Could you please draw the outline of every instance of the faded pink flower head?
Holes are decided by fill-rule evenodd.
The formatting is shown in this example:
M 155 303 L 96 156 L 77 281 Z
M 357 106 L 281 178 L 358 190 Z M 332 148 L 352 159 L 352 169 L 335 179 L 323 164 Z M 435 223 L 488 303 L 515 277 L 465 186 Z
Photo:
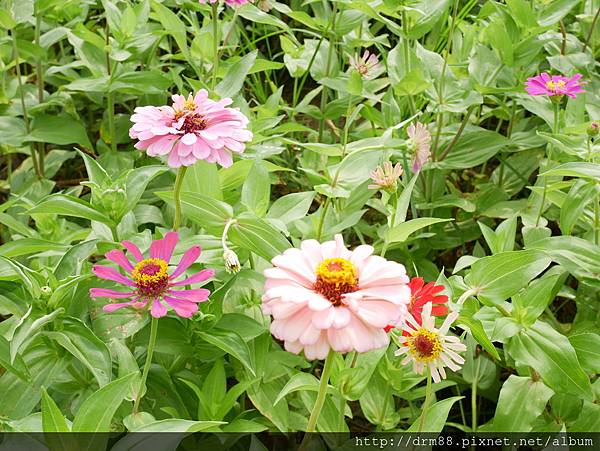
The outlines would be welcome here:
M 251 0 L 225 0 L 225 3 L 229 6 L 240 6 L 245 4 L 250 3 Z M 219 0 L 199 0 L 200 3 L 203 4 L 209 3 L 212 4 L 216 3 Z
M 382 67 L 376 54 L 372 54 L 366 49 L 363 56 L 359 58 L 358 56 L 352 57 L 352 55 L 349 59 L 350 66 L 354 68 L 362 77 L 366 79 L 370 79 L 374 78 L 378 75 L 382 68 Z
M 409 145 L 412 149 L 413 153 L 412 166 L 413 173 L 419 172 L 424 164 L 425 164 L 430 157 L 431 153 L 430 149 L 431 143 L 431 135 L 426 126 L 419 122 L 414 123 L 416 124 L 412 124 L 407 127 L 407 133 L 411 141 Z
M 404 171 L 402 167 L 398 162 L 394 167 L 390 161 L 385 161 L 383 166 L 379 166 L 369 174 L 374 183 L 367 186 L 370 189 L 382 189 L 391 192 L 395 192 L 397 189 L 399 176 L 400 177 Z
M 561 96 L 566 95 L 572 98 L 576 98 L 576 94 L 585 92 L 579 82 L 583 75 L 578 73 L 571 77 L 566 77 L 558 75 L 551 76 L 544 72 L 534 77 L 530 77 L 525 84 L 525 90 L 531 95 L 536 96 L 540 95 L 555 96 Z
M 193 98 L 191 93 L 187 99 L 180 95 L 172 95 L 173 105 L 157 107 L 153 106 L 137 107 L 130 120 L 135 124 L 129 130 L 130 137 L 139 140 L 135 145 L 136 149 L 145 150 L 149 156 L 168 155 L 168 163 L 170 167 L 190 166 L 202 159 L 211 163 L 215 162 L 225 167 L 231 166 L 233 162 L 232 153 L 242 153 L 245 149 L 244 143 L 252 139 L 252 134 L 247 128 L 248 118 L 237 109 L 226 107 L 233 102 L 228 98 L 215 101 L 209 99 L 207 90 L 202 89 Z
M 128 286 L 129 291 L 124 292 L 101 288 L 90 288 L 90 297 L 95 298 L 101 297 L 110 299 L 131 298 L 129 302 L 107 304 L 102 309 L 108 313 L 124 307 L 131 307 L 139 310 L 147 307 L 149 302 L 151 305 L 150 312 L 153 317 L 159 318 L 167 315 L 167 304 L 181 317 L 191 317 L 198 309 L 198 303 L 207 300 L 210 294 L 209 290 L 203 288 L 189 289 L 180 289 L 179 287 L 196 284 L 214 276 L 215 272 L 211 269 L 205 269 L 182 280 L 174 281 L 179 277 L 197 260 L 201 252 L 200 247 L 194 246 L 187 250 L 181 258 L 178 265 L 170 275 L 168 273 L 171 257 L 179 238 L 178 232 L 167 232 L 163 238 L 152 242 L 149 250 L 150 258 L 144 259 L 140 249 L 130 241 L 123 241 L 122 244 L 136 261 L 132 263 L 122 250 L 116 249 L 108 252 L 105 257 L 118 265 L 125 271 L 127 275 L 123 275 L 116 269 L 108 266 L 94 265 L 93 272 L 99 278 L 116 282 Z
M 307 359 L 324 359 L 331 349 L 338 352 L 364 352 L 389 345 L 389 338 L 383 328 L 391 321 L 403 322 L 411 294 L 404 265 L 373 255 L 373 246 L 362 245 L 351 251 L 346 248 L 341 235 L 336 235 L 335 240 L 321 243 L 315 240 L 302 241 L 299 249 L 289 249 L 272 260 L 274 267 L 263 271 L 266 279 L 262 308 L 264 313 L 272 315 L 271 333 L 277 338 L 284 341 L 285 350 L 298 354 L 303 351 Z

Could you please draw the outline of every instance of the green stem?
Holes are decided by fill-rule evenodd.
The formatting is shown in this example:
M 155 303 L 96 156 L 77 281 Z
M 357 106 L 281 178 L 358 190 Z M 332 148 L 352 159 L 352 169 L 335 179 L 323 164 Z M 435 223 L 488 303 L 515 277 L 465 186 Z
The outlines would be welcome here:
M 116 134 L 115 122 L 114 103 L 114 93 L 109 91 L 107 94 L 107 109 L 108 121 L 110 140 L 110 145 L 112 153 L 117 151 Z
M 133 415 L 137 414 L 141 399 L 146 390 L 146 383 L 153 356 L 157 335 L 158 323 L 158 319 L 152 316 L 151 325 L 150 336 L 147 351 L 146 359 L 140 383 L 139 388 L 134 405 L 133 410 Z
M 542 198 L 540 206 L 536 220 L 536 227 L 538 227 L 544 208 L 547 192 L 547 178 L 543 176 L 543 189 Z M 554 111 L 553 124 L 553 128 L 552 130 L 554 134 L 558 133 L 559 129 L 559 118 L 560 106 L 559 102 L 553 102 Z M 552 145 L 549 143 L 547 147 L 548 151 L 547 157 L 549 164 L 552 160 Z
M 320 381 L 319 388 L 316 400 L 308 422 L 306 432 L 315 432 L 318 419 L 325 401 L 329 379 L 335 355 L 336 354 L 331 349 L 325 361 Z
M 424 432 L 423 431 L 424 424 L 431 397 L 431 384 L 432 386 L 431 377 L 431 372 L 428 367 L 427 372 L 427 376 L 426 395 L 424 403 L 422 409 L 419 425 L 418 433 Z
M 41 104 L 44 99 L 44 76 L 43 72 L 42 61 L 39 56 L 36 60 L 36 78 L 38 90 L 38 103 Z M 38 165 L 41 175 L 44 176 L 45 154 L 45 144 L 40 141 L 38 149 Z M 41 22 L 41 16 L 36 6 L 35 17 L 36 15 L 35 38 L 35 43 L 38 47 L 40 44 Z
M 476 368 L 475 375 L 472 382 L 471 397 L 472 421 L 472 432 L 477 432 L 477 387 L 479 375 L 481 360 L 481 356 L 476 359 L 478 360 Z
M 319 242 L 321 240 L 322 234 L 325 220 L 327 212 L 328 212 L 329 206 L 331 202 L 329 197 L 327 197 L 324 203 L 323 210 L 322 214 L 320 218 L 317 230 L 316 238 Z
M 594 202 L 594 244 L 599 246 L 600 242 L 600 212 L 598 194 L 596 194 Z
M 181 200 L 180 198 L 182 185 L 185 175 L 187 168 L 186 166 L 181 166 L 178 170 L 175 183 L 174 190 L 175 214 L 173 226 L 173 230 L 176 231 L 178 230 L 181 224 L 182 215 L 181 206 Z
M 328 89 L 324 84 L 321 94 L 320 108 L 321 114 L 319 125 L 319 135 L 318 142 L 322 142 L 322 140 L 324 129 L 324 125 L 325 117 L 324 112 L 327 101 L 328 95 Z M 332 56 L 333 56 L 333 38 L 329 43 L 325 72 L 325 76 L 328 77 L 330 72 Z M 335 20 L 337 12 L 337 3 L 334 3 L 332 13 L 333 17 L 332 22 L 332 30 L 335 30 Z
M 217 75 L 219 63 L 219 38 L 218 15 L 218 2 L 212 3 L 212 15 L 213 37 L 213 56 L 212 79 L 212 91 L 214 91 L 217 83 Z

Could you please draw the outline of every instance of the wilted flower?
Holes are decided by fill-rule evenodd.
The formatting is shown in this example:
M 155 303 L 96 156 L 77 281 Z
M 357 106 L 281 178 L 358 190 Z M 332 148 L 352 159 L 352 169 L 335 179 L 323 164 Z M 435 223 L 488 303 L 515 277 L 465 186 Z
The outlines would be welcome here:
M 377 55 L 371 53 L 366 49 L 362 57 L 355 56 L 355 57 L 350 56 L 349 60 L 350 66 L 354 68 L 363 78 L 367 79 L 371 79 L 376 77 L 382 68 Z
M 172 95 L 173 106 L 151 106 L 137 107 L 130 120 L 135 124 L 129 129 L 130 137 L 139 141 L 134 147 L 146 151 L 149 156 L 169 155 L 168 163 L 171 167 L 190 166 L 200 159 L 211 163 L 216 162 L 225 167 L 232 166 L 232 153 L 242 153 L 245 149 L 244 143 L 252 139 L 252 134 L 247 128 L 248 118 L 237 109 L 226 107 L 233 102 L 228 98 L 217 101 L 209 100 L 207 90 L 200 90 L 193 98 L 191 93 L 187 99 L 180 95 Z
M 179 238 L 178 232 L 168 232 L 163 239 L 152 241 L 150 248 L 150 258 L 145 259 L 138 247 L 128 240 L 121 243 L 134 258 L 136 262 L 134 266 L 123 251 L 116 249 L 107 253 L 106 258 L 120 266 L 127 274 L 123 275 L 117 270 L 108 266 L 94 265 L 93 270 L 94 274 L 100 278 L 113 281 L 130 287 L 130 291 L 124 292 L 101 288 L 92 288 L 89 295 L 94 298 L 102 297 L 111 299 L 132 298 L 129 302 L 108 304 L 103 307 L 103 311 L 110 312 L 125 307 L 132 307 L 136 309 L 146 308 L 148 303 L 152 303 L 150 312 L 153 317 L 159 318 L 168 314 L 164 301 L 181 317 L 191 317 L 198 309 L 198 303 L 207 300 L 210 294 L 209 290 L 203 288 L 189 289 L 178 289 L 177 287 L 196 284 L 211 278 L 214 274 L 213 269 L 205 269 L 180 281 L 174 282 L 180 276 L 197 260 L 201 252 L 200 246 L 193 246 L 185 252 L 172 274 L 168 275 L 169 265 L 172 255 Z
M 405 330 L 407 336 L 403 337 L 403 345 L 395 352 L 395 356 L 406 355 L 401 363 L 405 365 L 412 361 L 414 373 L 423 374 L 424 368 L 428 367 L 434 381 L 439 382 L 446 377 L 445 366 L 454 371 L 458 371 L 465 360 L 457 353 L 466 351 L 466 347 L 457 336 L 446 335 L 451 325 L 458 317 L 458 313 L 454 312 L 448 315 L 439 329 L 435 328 L 435 317 L 431 316 L 432 303 L 428 301 L 423 308 L 422 325 L 409 315 L 406 319 Z
M 422 324 L 422 315 L 423 307 L 428 303 L 432 303 L 431 314 L 435 316 L 445 316 L 448 312 L 448 308 L 445 304 L 448 302 L 448 297 L 439 293 L 444 290 L 444 286 L 437 285 L 433 282 L 425 283 L 423 278 L 415 277 L 411 279 L 408 285 L 411 290 L 411 298 L 408 307 L 408 313 L 416 320 L 418 324 Z M 402 328 L 404 324 L 397 324 L 395 325 L 390 325 L 385 328 L 386 332 L 396 327 Z
M 536 96 L 540 95 L 555 96 L 561 96 L 566 95 L 572 98 L 576 98 L 576 94 L 584 92 L 582 86 L 579 82 L 582 76 L 580 73 L 576 74 L 572 77 L 566 77 L 558 75 L 551 76 L 544 72 L 534 77 L 530 77 L 525 84 L 525 90 L 531 95 Z
M 370 173 L 370 177 L 374 183 L 367 186 L 370 189 L 382 189 L 390 192 L 394 192 L 397 190 L 398 180 L 404 171 L 402 167 L 398 162 L 394 167 L 390 161 L 385 161 L 382 168 L 382 166 L 378 166 L 375 170 Z
M 252 0 L 225 0 L 225 3 L 229 6 L 240 6 L 250 2 Z M 219 0 L 199 0 L 201 4 L 209 3 L 213 4 L 217 2 Z
M 413 152 L 412 169 L 414 173 L 419 172 L 424 164 L 426 163 L 430 156 L 431 136 L 426 126 L 419 122 L 414 123 L 416 124 L 412 124 L 407 127 L 407 133 L 410 139 L 409 145 Z
M 592 121 L 589 126 L 588 125 L 587 132 L 588 136 L 593 137 L 597 137 L 600 132 L 600 123 L 596 121 Z
M 361 245 L 351 252 L 346 248 L 341 235 L 335 235 L 335 241 L 320 243 L 314 239 L 301 242 L 300 249 L 289 249 L 272 260 L 274 267 L 263 271 L 266 279 L 262 308 L 264 313 L 273 316 L 271 331 L 276 338 L 284 341 L 285 349 L 294 353 L 304 352 L 307 359 L 324 359 L 331 349 L 340 352 L 358 351 L 363 352 L 387 346 L 390 339 L 383 329 L 390 321 L 403 321 L 410 296 L 410 291 L 404 265 L 373 255 L 373 246 Z

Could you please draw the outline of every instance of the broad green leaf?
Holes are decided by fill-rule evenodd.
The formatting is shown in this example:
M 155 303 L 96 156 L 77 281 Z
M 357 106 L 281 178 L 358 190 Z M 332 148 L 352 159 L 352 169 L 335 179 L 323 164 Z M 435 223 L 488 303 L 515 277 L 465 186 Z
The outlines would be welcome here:
M 9 215 L 5 213 L 0 213 L 0 223 L 6 226 L 16 232 L 26 237 L 30 237 L 34 234 L 33 230 L 26 225 Z
M 42 392 L 41 407 L 43 428 L 44 432 L 69 432 L 69 428 L 62 413 L 52 398 L 48 394 L 46 390 L 42 386 Z
M 592 330 L 581 330 L 570 333 L 568 337 L 569 341 L 575 350 L 579 361 L 584 370 L 590 373 L 600 373 L 600 335 Z
M 270 191 L 270 185 L 269 174 L 261 160 L 256 160 L 251 169 L 242 188 L 241 199 L 242 204 L 259 217 L 264 217 L 269 207 Z
M 44 325 L 53 321 L 57 317 L 63 314 L 65 309 L 60 308 L 49 314 L 43 315 L 37 313 L 27 316 L 19 325 L 15 330 L 11 340 L 10 341 L 10 358 L 11 364 L 14 363 L 17 355 L 29 342 L 31 342 Z
M 515 309 L 515 314 L 514 316 L 518 318 L 520 322 L 526 325 L 530 325 L 534 323 L 558 293 L 565 281 L 567 273 L 558 266 L 551 269 L 539 279 L 535 280 L 524 290 L 518 293 L 512 297 L 512 302 Z
M 475 340 L 491 355 L 497 360 L 501 360 L 497 350 L 486 333 L 481 322 L 471 317 L 461 316 L 457 319 L 457 324 L 466 326 Z
M 587 206 L 594 198 L 595 185 L 596 181 L 582 180 L 578 180 L 571 188 L 565 201 L 562 205 L 560 213 L 560 220 L 559 224 L 562 232 L 565 235 L 570 235 L 574 227 L 581 218 Z
M 405 242 L 411 234 L 421 229 L 437 223 L 452 221 L 453 219 L 432 218 L 424 217 L 410 220 L 402 223 L 387 231 L 387 239 L 389 243 L 401 242 Z
M 305 390 L 315 391 L 319 391 L 319 380 L 313 375 L 309 373 L 299 372 L 291 377 L 278 395 L 273 404 L 275 405 L 278 403 L 289 394 L 299 390 L 307 391 Z
M 167 171 L 167 168 L 162 166 L 144 166 L 130 171 L 126 176 L 125 185 L 126 195 L 127 201 L 124 213 L 132 210 L 136 205 L 142 196 L 148 184 L 157 176 Z
M 508 342 L 507 350 L 517 363 L 531 367 L 539 374 L 546 385 L 558 393 L 567 393 L 587 399 L 592 399 L 592 391 L 589 379 L 579 364 L 575 350 L 567 338 L 544 322 L 538 321 L 532 326 L 522 331 Z
M 30 380 L 30 375 L 27 367 L 22 357 L 17 355 L 13 362 L 11 361 L 10 352 L 10 343 L 0 334 L 0 365 L 8 371 L 13 373 L 23 380 L 28 381 Z
M 554 391 L 546 386 L 542 381 L 535 381 L 528 377 L 522 377 L 511 375 L 504 383 L 500 392 L 493 421 L 493 430 L 497 432 L 530 432 L 534 422 L 544 411 L 547 403 L 554 393 Z
M 406 219 L 407 214 L 409 205 L 412 197 L 412 192 L 414 188 L 415 184 L 419 177 L 414 175 L 404 188 L 398 199 L 397 207 L 395 216 L 396 220 L 394 224 L 390 224 L 392 228 L 398 223 L 403 223 Z
M 11 276 L 16 275 L 23 283 L 33 298 L 38 298 L 40 294 L 40 282 L 36 276 L 36 273 L 27 267 L 18 262 L 0 255 L 0 264 L 5 267 L 0 270 L 3 274 L 7 268 Z
M 528 250 L 526 251 L 519 251 L 505 252 L 480 259 L 471 265 L 471 270 L 465 278 L 465 283 L 476 292 L 477 297 L 483 301 L 487 301 L 493 304 L 503 301 L 515 294 L 531 280 L 547 268 L 551 261 L 543 252 Z
M 600 164 L 584 162 L 570 162 L 555 167 L 540 174 L 540 177 L 557 176 L 579 177 L 592 179 L 597 181 L 600 177 Z
M 54 214 L 68 216 L 78 217 L 101 222 L 108 225 L 112 224 L 112 220 L 104 214 L 93 207 L 87 202 L 75 197 L 63 194 L 53 194 L 43 199 L 36 205 L 32 209 L 28 210 L 28 214 Z
M 196 162 L 195 164 L 187 169 L 182 186 L 182 192 L 201 194 L 204 196 L 218 200 L 223 200 L 223 193 L 220 185 L 219 172 L 215 164 L 206 162 L 201 160 Z
M 136 383 L 140 375 L 136 372 L 130 374 L 113 381 L 101 388 L 86 399 L 79 408 L 74 419 L 72 429 L 73 432 L 109 432 L 111 420 L 127 394 L 128 394 L 132 385 Z
M 228 235 L 231 242 L 256 254 L 268 261 L 280 254 L 290 247 L 289 242 L 283 237 L 279 231 L 260 218 L 239 218 L 231 227 Z
M 579 0 L 554 0 L 543 8 L 539 9 L 540 13 L 538 19 L 539 24 L 543 26 L 549 26 L 555 24 L 569 13 L 571 9 L 580 3 Z
M 461 169 L 469 168 L 480 165 L 495 155 L 510 143 L 507 138 L 495 132 L 483 129 L 464 132 L 444 160 L 431 164 L 435 167 L 443 169 Z
M 64 244 L 52 242 L 35 238 L 24 238 L 8 242 L 0 246 L 0 255 L 10 258 L 24 255 L 33 254 L 40 252 L 50 251 L 63 252 L 67 250 L 68 246 Z
M 453 397 L 450 397 L 437 402 L 429 407 L 426 414 L 422 432 L 441 432 L 445 425 L 449 413 L 454 403 L 465 397 L 462 396 L 457 396 Z M 421 418 L 417 418 L 413 424 L 409 428 L 406 432 L 418 432 Z
M 215 90 L 218 95 L 223 98 L 230 97 L 235 97 L 241 89 L 248 73 L 254 64 L 258 51 L 254 50 L 248 53 L 247 53 L 239 60 L 234 63 L 229 67 L 226 75 L 222 81 L 216 86 Z
M 230 354 L 241 362 L 250 372 L 253 376 L 255 375 L 253 358 L 247 344 L 240 335 L 233 331 L 212 328 L 209 332 L 200 332 L 199 334 L 204 340 Z
M 86 129 L 77 119 L 67 114 L 62 114 L 57 116 L 41 115 L 36 116 L 33 122 L 31 132 L 28 138 L 28 141 L 42 142 L 61 145 L 77 143 L 89 149 L 93 147 L 87 135 Z
M 192 221 L 211 232 L 220 235 L 225 225 L 233 216 L 233 209 L 229 204 L 200 194 L 185 192 L 181 194 L 181 201 L 184 218 L 188 218 Z M 157 195 L 163 199 L 173 202 L 173 192 L 158 192 Z

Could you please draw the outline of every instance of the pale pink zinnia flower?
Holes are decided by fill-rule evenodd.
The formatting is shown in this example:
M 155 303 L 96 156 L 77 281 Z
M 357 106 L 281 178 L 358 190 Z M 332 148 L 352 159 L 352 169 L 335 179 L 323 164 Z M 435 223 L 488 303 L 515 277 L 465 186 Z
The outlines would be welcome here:
M 390 161 L 385 161 L 383 166 L 379 166 L 369 174 L 374 183 L 367 186 L 370 189 L 382 189 L 391 192 L 395 192 L 397 189 L 397 182 L 403 171 L 402 167 L 398 162 L 394 167 Z
M 410 139 L 409 145 L 412 149 L 413 152 L 412 167 L 414 173 L 419 172 L 424 164 L 427 162 L 431 154 L 430 148 L 431 144 L 431 135 L 425 125 L 419 122 L 414 123 L 416 124 L 412 124 L 407 127 L 407 133 Z
M 236 5 L 240 6 L 250 2 L 250 0 L 225 0 L 225 3 L 229 6 L 236 6 Z M 219 0 L 199 0 L 201 4 L 209 3 L 213 4 L 217 2 Z
M 379 61 L 377 55 L 371 53 L 366 49 L 362 57 L 355 56 L 355 57 L 350 56 L 349 60 L 350 66 L 354 68 L 363 78 L 367 79 L 371 79 L 376 77 L 381 70 L 382 66 Z
M 272 315 L 271 333 L 277 338 L 284 341 L 285 349 L 296 354 L 303 351 L 307 359 L 324 359 L 331 349 L 338 352 L 364 352 L 389 345 L 389 338 L 383 328 L 390 322 L 402 321 L 406 313 L 411 294 L 404 265 L 373 255 L 373 246 L 362 245 L 351 251 L 346 248 L 341 235 L 335 235 L 335 241 L 320 243 L 315 240 L 302 241 L 300 249 L 289 249 L 272 260 L 274 267 L 263 271 L 266 279 L 262 308 L 264 313 Z
M 135 122 L 129 132 L 131 138 L 140 140 L 134 147 L 146 151 L 149 156 L 169 155 L 168 163 L 171 167 L 190 166 L 200 159 L 211 163 L 215 162 L 227 168 L 233 163 L 232 153 L 242 153 L 245 149 L 244 143 L 252 139 L 252 134 L 247 128 L 248 118 L 237 109 L 226 107 L 233 102 L 228 98 L 215 101 L 208 98 L 208 92 L 202 88 L 193 98 L 191 93 L 187 99 L 180 95 L 172 95 L 173 106 L 152 106 L 136 107 L 130 121 Z
M 412 361 L 413 365 L 413 372 L 422 375 L 426 366 L 430 370 L 434 383 L 446 378 L 445 366 L 457 372 L 465 361 L 458 353 L 466 351 L 466 347 L 455 335 L 448 335 L 449 328 L 459 315 L 455 312 L 448 315 L 439 329 L 435 328 L 435 318 L 432 314 L 432 303 L 428 301 L 423 308 L 421 320 L 422 324 L 410 315 L 407 316 L 404 328 L 405 335 L 402 339 L 404 344 L 395 352 L 396 356 L 406 355 L 401 363 L 405 365 Z
M 531 95 L 536 96 L 540 95 L 555 96 L 561 96 L 566 95 L 572 98 L 576 98 L 576 94 L 584 92 L 579 81 L 582 77 L 582 75 L 578 73 L 571 77 L 566 77 L 558 75 L 551 76 L 544 72 L 534 77 L 530 77 L 525 84 L 525 90 Z
M 187 250 L 181 258 L 178 265 L 172 273 L 168 274 L 169 265 L 172 254 L 179 239 L 178 232 L 167 232 L 163 239 L 152 241 L 149 252 L 150 258 L 144 259 L 140 249 L 130 241 L 123 241 L 122 244 L 136 261 L 132 263 L 122 250 L 113 250 L 108 252 L 105 257 L 120 266 L 127 274 L 123 276 L 116 268 L 100 265 L 94 265 L 93 272 L 97 277 L 119 283 L 128 286 L 130 291 L 124 292 L 101 288 L 92 288 L 89 295 L 93 298 L 101 297 L 113 299 L 130 298 L 129 302 L 107 304 L 102 309 L 108 313 L 124 307 L 131 307 L 139 310 L 145 308 L 151 303 L 150 313 L 154 317 L 159 318 L 167 315 L 167 308 L 164 302 L 174 310 L 180 317 L 191 317 L 198 309 L 198 303 L 208 300 L 211 291 L 203 288 L 185 289 L 179 288 L 205 281 L 213 276 L 215 272 L 211 269 L 205 269 L 179 281 L 174 281 L 179 277 L 197 260 L 201 251 L 200 247 L 194 246 Z

